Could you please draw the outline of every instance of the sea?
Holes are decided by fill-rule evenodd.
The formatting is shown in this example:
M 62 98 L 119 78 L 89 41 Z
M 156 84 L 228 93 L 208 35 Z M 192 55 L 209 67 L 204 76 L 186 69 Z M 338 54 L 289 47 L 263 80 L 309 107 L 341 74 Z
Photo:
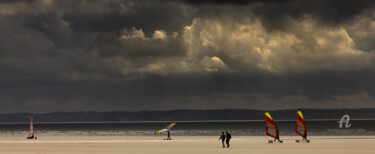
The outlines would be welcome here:
M 34 123 L 34 129 L 36 136 L 154 136 L 158 130 L 162 129 L 169 125 L 172 121 L 136 121 L 138 122 L 97 122 L 75 123 L 63 122 L 65 123 Z M 229 131 L 234 136 L 265 136 L 265 121 L 262 120 L 256 121 L 173 121 L 177 124 L 171 130 L 171 136 L 219 136 L 222 131 Z M 338 120 L 312 120 L 306 122 L 308 136 L 360 136 L 375 135 L 375 120 L 350 120 L 348 125 L 342 124 L 341 129 Z M 29 132 L 29 123 L 4 123 L 0 125 L 0 136 L 27 136 Z M 296 120 L 284 120 L 282 121 L 276 121 L 281 136 L 292 136 L 297 135 L 294 130 L 295 130 Z

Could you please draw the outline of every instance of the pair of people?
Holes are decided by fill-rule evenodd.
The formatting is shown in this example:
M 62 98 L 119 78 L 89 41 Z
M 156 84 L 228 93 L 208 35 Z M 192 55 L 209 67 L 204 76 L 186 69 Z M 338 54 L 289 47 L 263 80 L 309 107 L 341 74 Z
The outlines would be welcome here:
M 231 134 L 227 131 L 226 132 L 226 136 L 224 133 L 224 131 L 223 131 L 219 139 L 219 140 L 223 140 L 222 141 L 223 148 L 225 148 L 224 140 L 226 142 L 227 146 L 228 149 L 230 145 L 229 143 L 231 138 Z

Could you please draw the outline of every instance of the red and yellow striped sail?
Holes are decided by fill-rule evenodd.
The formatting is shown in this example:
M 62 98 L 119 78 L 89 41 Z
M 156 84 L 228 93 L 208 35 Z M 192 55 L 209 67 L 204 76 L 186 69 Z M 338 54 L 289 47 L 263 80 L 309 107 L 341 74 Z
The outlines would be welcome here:
M 297 111 L 297 120 L 295 130 L 297 134 L 298 134 L 305 139 L 306 139 L 307 135 L 306 125 L 304 119 L 303 115 L 301 111 Z
M 265 115 L 266 120 L 265 118 L 266 123 L 265 127 L 266 129 L 266 133 L 267 135 L 272 137 L 276 139 L 279 139 L 279 132 L 277 127 L 274 121 L 269 112 L 266 112 Z

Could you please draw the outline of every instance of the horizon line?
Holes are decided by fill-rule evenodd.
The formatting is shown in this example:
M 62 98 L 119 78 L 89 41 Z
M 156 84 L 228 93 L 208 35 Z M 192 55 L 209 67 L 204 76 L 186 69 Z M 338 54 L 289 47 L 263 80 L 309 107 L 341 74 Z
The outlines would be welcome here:
M 99 113 L 108 112 L 162 112 L 179 111 L 183 110 L 192 111 L 204 111 L 223 110 L 247 110 L 262 111 L 267 112 L 287 110 L 352 110 L 371 109 L 375 109 L 375 107 L 373 108 L 300 108 L 282 109 L 272 109 L 268 110 L 258 109 L 241 109 L 233 108 L 215 109 L 180 109 L 162 110 L 145 110 L 129 111 L 123 110 L 99 111 L 95 111 L 91 110 L 83 111 L 59 111 L 41 112 L 37 112 L 33 113 L 29 112 L 16 112 L 0 113 L 0 115 L 5 114 L 39 114 L 58 113 L 62 113 L 77 112 L 75 113 L 82 112 L 101 112 Z

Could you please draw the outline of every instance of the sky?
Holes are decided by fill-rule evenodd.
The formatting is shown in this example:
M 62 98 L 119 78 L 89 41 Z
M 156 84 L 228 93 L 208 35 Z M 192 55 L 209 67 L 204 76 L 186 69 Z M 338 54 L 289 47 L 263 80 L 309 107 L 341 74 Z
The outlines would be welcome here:
M 252 109 L 267 110 L 305 108 L 375 108 L 375 1 L 353 0 L 262 0 L 183 0 L 179 1 L 163 0 L 128 0 L 66 0 L 62 1 L 42 0 L 0 0 L 0 113 L 23 112 L 88 111 L 130 111 L 153 110 L 194 109 Z

